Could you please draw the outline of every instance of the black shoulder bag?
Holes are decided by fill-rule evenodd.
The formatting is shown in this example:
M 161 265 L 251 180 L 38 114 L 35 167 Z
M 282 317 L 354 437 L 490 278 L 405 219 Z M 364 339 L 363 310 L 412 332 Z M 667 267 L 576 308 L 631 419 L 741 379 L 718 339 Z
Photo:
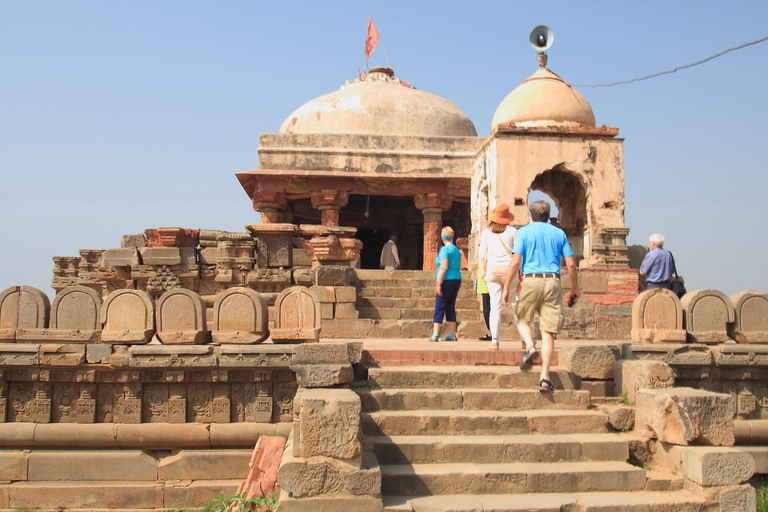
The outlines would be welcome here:
M 682 298 L 687 292 L 686 288 L 683 282 L 679 278 L 677 274 L 675 262 L 674 257 L 670 251 L 670 255 L 672 259 L 673 267 L 673 274 L 674 276 L 671 282 L 671 291 L 676 294 L 678 298 Z

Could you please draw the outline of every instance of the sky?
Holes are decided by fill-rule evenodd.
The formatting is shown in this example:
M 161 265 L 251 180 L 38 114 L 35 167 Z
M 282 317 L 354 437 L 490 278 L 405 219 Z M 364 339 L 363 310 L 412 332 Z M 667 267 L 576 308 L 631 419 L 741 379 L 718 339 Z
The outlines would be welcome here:
M 630 79 L 675 68 L 768 35 L 768 2 L 659 1 L 625 2 L 399 1 L 281 1 L 45 2 L 33 1 L 0 3 L 0 231 L 4 242 L 0 257 L 0 290 L 16 285 L 31 285 L 53 296 L 50 286 L 54 256 L 77 256 L 79 250 L 119 247 L 121 236 L 163 226 L 241 231 L 259 218 L 234 174 L 256 168 L 259 133 L 277 132 L 284 118 L 307 101 L 337 89 L 365 66 L 364 43 L 369 14 L 373 16 L 396 76 L 458 105 L 473 121 L 480 136 L 488 135 L 494 111 L 505 96 L 537 69 L 535 53 L 527 42 L 531 29 L 543 23 L 555 33 L 547 67 L 572 84 L 596 84 Z M 712 288 L 729 295 L 747 288 L 768 292 L 768 277 L 761 260 L 768 248 L 766 229 L 768 115 L 768 46 L 767 42 L 730 53 L 700 66 L 642 82 L 606 88 L 576 87 L 592 105 L 598 125 L 618 126 L 625 150 L 626 221 L 629 244 L 647 244 L 649 234 L 663 232 L 689 289 Z M 369 65 L 387 64 L 380 47 Z

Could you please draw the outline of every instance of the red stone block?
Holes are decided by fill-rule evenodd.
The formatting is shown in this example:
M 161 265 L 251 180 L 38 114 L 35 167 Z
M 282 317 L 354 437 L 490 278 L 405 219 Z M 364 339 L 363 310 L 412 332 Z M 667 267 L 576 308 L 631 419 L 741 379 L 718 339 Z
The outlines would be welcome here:
M 632 304 L 636 295 L 618 295 L 596 294 L 583 294 L 583 299 L 590 303 L 601 305 L 609 305 Z
M 163 228 L 149 229 L 145 230 L 146 240 L 147 247 L 198 247 L 200 229 L 195 229 L 172 227 L 165 227 Z

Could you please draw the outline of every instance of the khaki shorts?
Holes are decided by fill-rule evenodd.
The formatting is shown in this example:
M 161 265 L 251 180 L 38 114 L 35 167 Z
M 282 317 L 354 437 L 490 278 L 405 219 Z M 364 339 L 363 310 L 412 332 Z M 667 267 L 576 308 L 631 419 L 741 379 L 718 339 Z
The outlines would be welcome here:
M 560 278 L 533 278 L 529 277 L 523 279 L 520 287 L 519 298 L 516 308 L 516 314 L 519 322 L 528 324 L 533 321 L 535 314 L 539 313 L 539 330 L 555 334 L 558 333 L 563 324 L 562 302 L 563 296 Z

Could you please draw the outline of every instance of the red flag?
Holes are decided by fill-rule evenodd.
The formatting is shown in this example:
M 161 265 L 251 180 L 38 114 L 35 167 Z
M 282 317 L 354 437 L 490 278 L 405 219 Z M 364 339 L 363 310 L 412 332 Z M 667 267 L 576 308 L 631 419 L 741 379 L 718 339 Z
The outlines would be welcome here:
M 370 16 L 369 21 L 366 38 L 365 46 L 365 50 L 366 66 L 370 56 L 373 52 L 379 40 L 379 35 L 374 23 L 372 16 Z

